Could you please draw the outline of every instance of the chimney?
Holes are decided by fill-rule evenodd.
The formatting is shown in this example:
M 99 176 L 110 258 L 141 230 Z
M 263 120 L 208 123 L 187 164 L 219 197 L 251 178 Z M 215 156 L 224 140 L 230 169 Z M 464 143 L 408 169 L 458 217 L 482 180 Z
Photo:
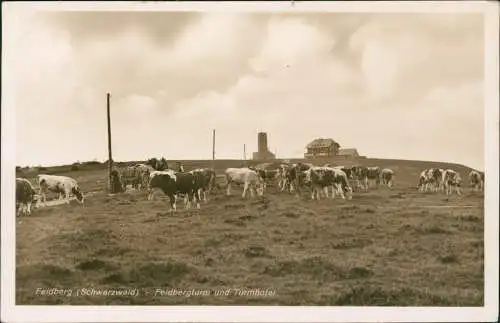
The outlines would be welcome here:
M 259 132 L 258 135 L 258 152 L 260 153 L 267 152 L 268 150 L 267 137 L 267 133 L 263 132 Z

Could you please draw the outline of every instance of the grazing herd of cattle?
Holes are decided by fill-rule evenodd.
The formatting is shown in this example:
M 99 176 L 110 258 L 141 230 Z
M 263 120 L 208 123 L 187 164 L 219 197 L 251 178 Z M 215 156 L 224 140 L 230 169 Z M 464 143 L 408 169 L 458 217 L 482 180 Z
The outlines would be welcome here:
M 275 164 L 266 163 L 253 167 L 227 168 L 225 172 L 226 186 L 226 195 L 231 195 L 231 184 L 243 185 L 242 199 L 250 191 L 251 196 L 262 196 L 269 184 L 273 184 L 277 192 L 290 192 L 300 196 L 303 191 L 310 192 L 311 199 L 319 200 L 321 195 L 334 198 L 336 193 L 342 198 L 351 199 L 354 190 L 368 191 L 371 185 L 379 188 L 381 183 L 390 189 L 393 185 L 394 172 L 387 168 L 356 166 L 334 166 L 327 164 L 320 166 L 304 163 L 293 164 L 289 163 Z M 215 170 L 208 168 L 203 168 L 185 171 L 180 163 L 178 172 L 168 168 L 165 160 L 153 160 L 155 161 L 112 170 L 111 179 L 114 192 L 124 192 L 129 185 L 138 190 L 147 190 L 148 201 L 153 199 L 158 191 L 169 197 L 171 211 L 175 210 L 178 196 L 184 196 L 185 208 L 190 208 L 193 202 L 200 209 L 200 201 L 208 202 L 208 196 L 218 188 Z M 65 199 L 68 205 L 71 196 L 84 205 L 84 195 L 75 179 L 65 176 L 41 174 L 38 176 L 39 194 L 26 178 L 16 178 L 16 205 L 19 213 L 30 214 L 32 205 L 46 205 L 46 193 L 50 191 L 59 194 L 59 200 Z M 417 189 L 422 192 L 444 192 L 449 196 L 454 189 L 461 196 L 460 188 L 462 180 L 459 173 L 450 169 L 429 168 L 421 172 Z M 473 170 L 469 173 L 470 184 L 474 190 L 484 190 L 484 173 Z

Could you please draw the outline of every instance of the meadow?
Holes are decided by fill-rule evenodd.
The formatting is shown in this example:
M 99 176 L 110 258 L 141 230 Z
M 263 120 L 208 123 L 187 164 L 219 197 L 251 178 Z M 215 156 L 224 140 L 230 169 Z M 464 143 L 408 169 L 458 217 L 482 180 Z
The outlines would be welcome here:
M 230 197 L 225 196 L 223 188 L 199 209 L 184 210 L 180 202 L 177 213 L 169 214 L 168 199 L 160 197 L 153 201 L 147 201 L 145 192 L 134 191 L 113 195 L 106 193 L 107 174 L 105 166 L 70 171 L 69 167 L 42 171 L 74 177 L 87 195 L 84 207 L 76 203 L 34 209 L 31 216 L 18 217 L 16 223 L 16 305 L 70 304 L 75 305 L 312 305 L 345 306 L 484 306 L 484 193 L 470 190 L 466 179 L 470 169 L 459 165 L 410 161 L 367 159 L 361 163 L 371 166 L 389 167 L 395 171 L 395 187 L 372 189 L 368 192 L 355 192 L 352 200 L 333 199 L 311 200 L 308 194 L 299 198 L 287 193 L 278 193 L 271 186 L 263 197 L 242 199 L 237 188 Z M 463 196 L 418 192 L 416 188 L 420 171 L 428 167 L 451 168 L 461 172 L 465 185 Z M 137 289 L 138 296 L 75 295 L 81 288 L 106 290 L 119 289 Z M 39 295 L 36 288 L 45 289 L 56 288 L 73 290 L 72 296 Z M 161 295 L 156 291 L 173 289 L 195 291 L 188 295 Z M 193 162 L 184 162 L 186 170 L 207 165 Z M 219 174 L 231 164 L 220 162 L 215 167 Z M 21 173 L 17 175 L 34 181 L 36 173 Z M 261 290 L 259 295 L 240 291 Z

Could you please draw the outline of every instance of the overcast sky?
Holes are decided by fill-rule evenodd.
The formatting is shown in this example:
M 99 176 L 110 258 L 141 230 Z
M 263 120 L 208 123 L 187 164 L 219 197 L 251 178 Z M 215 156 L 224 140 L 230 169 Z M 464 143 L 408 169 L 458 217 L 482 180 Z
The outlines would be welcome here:
M 331 13 L 293 15 L 287 14 L 268 14 L 132 12 L 60 12 L 22 15 L 13 26 L 19 35 L 8 47 L 15 58 L 17 83 L 16 111 L 17 165 L 58 164 L 107 158 L 106 111 L 106 91 L 111 93 L 113 152 L 114 160 L 138 160 L 161 155 L 168 159 L 211 159 L 212 128 L 217 130 L 216 153 L 217 158 L 242 158 L 244 143 L 247 147 L 247 158 L 257 148 L 257 131 L 267 131 L 270 151 L 277 149 L 278 157 L 302 157 L 307 143 L 318 137 L 334 138 L 344 148 L 356 147 L 361 155 L 378 158 L 414 159 L 456 162 L 483 169 L 483 62 L 483 17 L 478 14 L 377 14 Z

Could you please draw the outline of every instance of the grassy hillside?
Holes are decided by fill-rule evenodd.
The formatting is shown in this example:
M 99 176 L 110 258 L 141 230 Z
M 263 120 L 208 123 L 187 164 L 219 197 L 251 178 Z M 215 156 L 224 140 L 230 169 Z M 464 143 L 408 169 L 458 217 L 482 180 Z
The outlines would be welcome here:
M 330 159 L 327 158 L 319 160 L 287 159 L 293 163 L 302 162 L 306 162 L 321 165 L 328 163 L 335 165 L 344 165 L 348 166 L 357 164 L 368 166 L 378 166 L 382 168 L 390 168 L 395 171 L 396 176 L 405 182 L 418 181 L 418 176 L 423 169 L 432 167 L 447 168 L 453 169 L 461 173 L 464 179 L 472 169 L 466 166 L 452 163 L 425 161 L 387 159 L 364 158 L 354 159 L 340 159 L 342 158 Z M 28 169 L 16 169 L 17 177 L 35 177 L 38 173 L 56 174 L 71 173 L 101 170 L 107 170 L 107 163 L 89 162 L 76 165 L 70 165 L 47 167 Z M 175 168 L 177 162 L 181 162 L 186 170 L 207 167 L 213 167 L 219 173 L 223 173 L 226 168 L 233 167 L 241 167 L 247 165 L 256 165 L 265 161 L 246 160 L 248 161 L 219 159 L 214 162 L 211 160 L 168 160 L 170 167 Z M 130 161 L 128 162 L 116 162 L 115 166 L 133 165 L 131 164 L 142 163 L 145 161 Z M 274 160 L 279 162 L 284 160 Z
M 312 201 L 305 194 L 301 199 L 286 193 L 279 194 L 271 187 L 264 197 L 243 200 L 237 187 L 233 196 L 227 197 L 220 191 L 198 210 L 184 210 L 181 202 L 177 214 L 169 214 L 167 198 L 161 197 L 154 201 L 147 201 L 145 192 L 133 191 L 110 196 L 106 192 L 106 165 L 85 165 L 78 171 L 69 171 L 69 166 L 44 170 L 76 178 L 87 196 L 85 207 L 75 204 L 36 209 L 30 217 L 18 218 L 16 229 L 16 304 L 133 305 L 277 305 L 482 306 L 484 277 L 484 194 L 466 189 L 463 196 L 423 193 L 416 191 L 416 177 L 423 168 L 432 167 L 453 168 L 466 175 L 470 168 L 453 164 L 377 159 L 365 159 L 359 163 L 395 169 L 396 187 L 355 193 L 352 200 L 333 199 Z M 102 289 L 131 288 L 139 290 L 140 296 L 93 296 L 76 294 L 82 287 Z M 185 296 L 167 296 L 155 293 L 156 289 L 193 290 L 209 294 Z M 64 288 L 72 291 L 72 296 L 44 296 L 36 293 L 37 288 L 46 288 Z M 273 296 L 241 295 L 237 289 L 273 290 Z M 215 167 L 220 173 L 224 168 L 238 166 L 243 162 L 218 160 Z M 211 161 L 183 161 L 187 169 L 209 166 Z M 229 295 L 214 295 L 218 291 L 229 291 Z M 35 173 L 29 173 L 27 177 L 33 179 Z

